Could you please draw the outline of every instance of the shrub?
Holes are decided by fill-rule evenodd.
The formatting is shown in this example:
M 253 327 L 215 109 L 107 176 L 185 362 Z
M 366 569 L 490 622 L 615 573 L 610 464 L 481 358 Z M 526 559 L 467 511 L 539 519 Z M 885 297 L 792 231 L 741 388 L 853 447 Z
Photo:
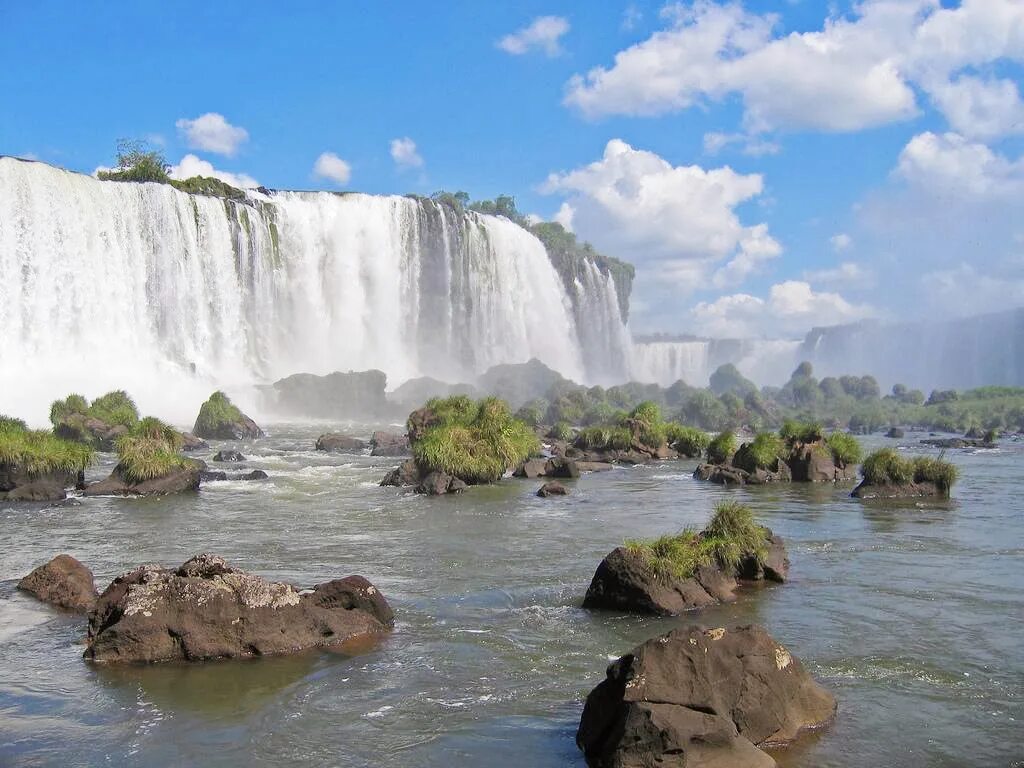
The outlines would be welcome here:
M 215 432 L 220 425 L 240 421 L 243 417 L 241 412 L 222 391 L 215 391 L 201 407 L 193 430 L 195 434 Z
M 122 425 L 130 429 L 136 425 L 139 420 L 139 415 L 135 404 L 131 397 L 123 390 L 115 390 L 95 399 L 89 407 L 87 414 L 111 425 Z
M 413 446 L 413 454 L 421 469 L 427 472 L 440 470 L 471 484 L 493 482 L 499 479 L 508 468 L 523 461 L 540 447 L 536 436 L 528 426 L 512 416 L 506 403 L 498 398 L 487 398 L 475 403 L 464 395 L 440 400 L 432 400 L 426 405 L 435 413 L 436 421 L 426 428 Z
M 178 190 L 191 194 L 211 196 L 240 201 L 246 199 L 245 192 L 216 178 L 199 176 L 195 176 L 184 180 L 169 179 L 169 183 Z
M 783 423 L 779 431 L 780 437 L 788 443 L 792 444 L 798 442 L 807 443 L 821 441 L 824 437 L 822 426 L 818 423 L 808 423 L 800 422 L 795 420 L 787 419 Z
M 707 459 L 709 463 L 716 464 L 722 464 L 728 462 L 731 457 L 735 454 L 737 446 L 736 436 L 732 431 L 726 430 L 715 436 L 709 443 L 707 449 Z
M 183 436 L 179 431 L 154 417 L 144 417 L 131 431 L 132 436 L 164 441 L 172 450 L 178 450 L 183 443 Z
M 861 473 L 866 483 L 870 485 L 902 485 L 911 482 L 914 474 L 911 462 L 904 459 L 892 448 L 884 448 L 870 454 L 865 458 L 861 467 Z
M 625 546 L 630 553 L 641 558 L 661 578 L 690 578 L 701 566 L 717 564 L 728 572 L 734 572 L 745 558 L 753 557 L 762 563 L 767 549 L 767 531 L 756 523 L 749 508 L 728 500 L 717 505 L 712 519 L 701 534 L 690 530 L 649 540 L 627 540 Z
M 121 473 L 129 482 L 136 483 L 163 476 L 187 465 L 188 460 L 177 454 L 172 444 L 160 437 L 126 435 L 117 440 L 117 452 Z
M 52 472 L 80 472 L 92 463 L 94 454 L 90 447 L 58 438 L 48 431 L 27 429 L 23 421 L 0 415 L 0 464 L 14 465 L 29 473 L 36 474 L 44 474 Z
M 785 450 L 785 445 L 783 439 L 774 433 L 768 432 L 762 432 L 757 434 L 749 446 L 748 450 L 755 467 L 768 470 L 774 469 L 779 458 Z
M 169 183 L 168 172 L 170 166 L 160 151 L 150 150 L 145 142 L 136 140 L 122 139 L 117 144 L 117 157 L 118 169 L 110 171 L 99 171 L 96 177 L 101 180 Z
M 560 421 L 554 425 L 548 433 L 548 437 L 552 439 L 567 442 L 571 441 L 575 435 L 572 428 L 566 421 Z
M 632 443 L 632 434 L 628 428 L 620 426 L 596 426 L 583 428 L 576 437 L 575 445 L 584 450 L 628 450 Z
M 852 466 L 860 462 L 862 455 L 862 450 L 859 442 L 854 436 L 838 431 L 834 431 L 828 436 L 827 441 L 832 453 L 833 458 L 836 464 L 842 466 Z
M 515 417 L 529 426 L 536 427 L 542 424 L 547 410 L 548 404 L 543 400 L 535 400 L 525 404 L 516 412 Z
M 958 471 L 955 465 L 940 458 L 919 456 L 912 459 L 913 477 L 915 483 L 932 482 L 942 492 L 948 494 L 958 477 Z
M 703 454 L 710 442 L 710 438 L 708 434 L 701 430 L 674 422 L 667 422 L 665 426 L 666 439 L 670 447 L 689 458 L 696 458 Z
M 60 423 L 72 415 L 83 415 L 88 413 L 89 404 L 85 397 L 77 394 L 70 394 L 63 400 L 57 400 L 53 402 L 50 409 L 49 418 L 52 425 L 56 427 Z

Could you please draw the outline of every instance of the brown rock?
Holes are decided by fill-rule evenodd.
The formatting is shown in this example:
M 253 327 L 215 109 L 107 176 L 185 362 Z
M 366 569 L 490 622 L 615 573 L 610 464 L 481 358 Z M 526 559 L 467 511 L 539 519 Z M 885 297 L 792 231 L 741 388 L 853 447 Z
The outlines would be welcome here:
M 320 436 L 316 442 L 315 447 L 316 450 L 334 453 L 347 453 L 360 452 L 367 447 L 367 442 L 350 436 L 339 433 L 327 433 Z
M 544 476 L 555 478 L 579 478 L 579 469 L 575 460 L 563 457 L 554 457 L 547 460 L 545 467 Z
M 544 459 L 528 459 L 513 472 L 514 476 L 530 479 L 535 479 L 539 477 L 545 476 L 548 461 Z
M 40 600 L 60 608 L 83 613 L 87 611 L 93 606 L 98 594 L 94 584 L 93 575 L 87 567 L 70 555 L 60 554 L 47 563 L 36 568 L 18 583 L 18 588 L 33 595 Z
M 117 496 L 152 495 L 163 495 L 198 490 L 205 464 L 189 458 L 185 466 L 174 470 L 167 475 L 137 483 L 129 481 L 124 475 L 121 466 L 117 465 L 107 479 L 88 485 L 83 492 L 83 496 L 96 496 L 113 495 Z
M 771 637 L 763 627 L 754 625 L 724 629 L 682 628 L 647 641 L 608 667 L 605 680 L 588 695 L 576 739 L 590 766 L 604 768 L 646 768 L 654 765 L 693 768 L 771 768 L 776 762 L 758 748 L 789 743 L 805 730 L 823 727 L 834 719 L 836 700 L 810 677 L 798 659 Z
M 116 578 L 99 597 L 90 616 L 85 658 L 98 662 L 147 662 L 242 657 L 289 653 L 309 648 L 339 644 L 351 639 L 382 634 L 393 625 L 393 614 L 385 599 L 371 583 L 359 575 L 336 580 L 302 591 L 288 584 L 268 582 L 259 577 L 234 569 L 218 556 L 199 555 L 175 570 L 150 565 L 137 568 Z
M 440 471 L 435 471 L 430 473 L 422 479 L 415 489 L 417 493 L 428 495 L 442 495 L 448 493 L 458 493 L 466 489 L 467 485 L 463 481 L 444 472 Z
M 935 483 L 929 482 L 916 483 L 912 482 L 898 485 L 887 484 L 879 485 L 872 485 L 863 480 L 852 492 L 851 496 L 867 500 L 874 499 L 890 499 L 931 497 L 948 498 L 950 492 L 941 490 Z
M 420 472 L 415 460 L 409 459 L 393 470 L 388 473 L 380 483 L 380 486 L 393 486 L 400 487 L 417 485 L 420 481 Z
M 548 481 L 541 486 L 536 495 L 539 497 L 545 498 L 553 496 L 564 496 L 569 494 L 569 490 L 562 484 L 556 481 Z
M 410 443 L 407 435 L 381 431 L 375 431 L 372 435 L 370 440 L 371 456 L 383 456 L 392 457 L 409 455 L 410 451 Z
M 0 493 L 0 497 L 12 502 L 17 501 L 57 501 L 65 499 L 67 495 L 62 483 L 52 481 L 41 480 L 17 486 L 5 494 Z

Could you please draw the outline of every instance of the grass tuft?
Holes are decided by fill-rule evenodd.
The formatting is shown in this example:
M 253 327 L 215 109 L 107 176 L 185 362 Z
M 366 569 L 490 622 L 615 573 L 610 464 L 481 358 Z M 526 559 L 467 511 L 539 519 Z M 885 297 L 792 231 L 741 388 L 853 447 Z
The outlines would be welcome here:
M 131 397 L 124 390 L 115 390 L 95 399 L 89 407 L 87 414 L 111 425 L 122 425 L 130 429 L 134 427 L 139 421 L 139 414 L 135 404 Z
M 164 476 L 187 465 L 188 460 L 177 454 L 173 445 L 161 437 L 155 437 L 136 435 L 127 435 L 120 438 L 117 443 L 117 453 L 122 474 L 130 483 L 137 483 Z
M 748 450 L 755 467 L 767 470 L 775 470 L 779 458 L 783 455 L 786 446 L 782 437 L 770 432 L 757 433 Z
M 723 464 L 729 461 L 736 451 L 737 447 L 737 442 L 735 434 L 731 430 L 727 430 L 720 433 L 713 438 L 708 445 L 707 450 L 707 459 L 709 463 L 716 464 Z
M 666 422 L 665 427 L 666 439 L 670 447 L 689 458 L 695 458 L 701 456 L 707 448 L 711 439 L 709 435 L 702 430 L 692 427 L 682 425 L 676 422 Z
M 195 434 L 215 432 L 221 425 L 240 421 L 243 417 L 242 413 L 230 400 L 226 394 L 221 391 L 215 391 L 201 407 L 193 430 Z
M 827 438 L 828 445 L 831 450 L 834 462 L 839 466 L 846 467 L 858 464 L 862 458 L 862 451 L 859 441 L 853 436 L 847 433 L 839 431 L 834 431 Z
M 53 472 L 63 472 L 70 473 L 82 471 L 93 462 L 94 453 L 90 447 L 58 438 L 49 431 L 27 429 L 23 421 L 10 417 L 0 416 L 0 464 L 12 465 L 32 474 L 45 474 Z
M 593 426 L 581 429 L 575 441 L 577 447 L 584 450 L 628 450 L 632 443 L 632 434 L 627 427 L 619 426 Z
M 788 443 L 791 444 L 798 442 L 803 443 L 809 443 L 821 441 L 824 437 L 823 427 L 818 423 L 808 423 L 800 422 L 795 420 L 787 419 L 783 423 L 779 431 L 780 437 Z
M 934 483 L 941 492 L 948 493 L 958 478 L 958 469 L 951 463 L 940 458 L 920 456 L 912 458 L 902 458 L 893 448 L 885 448 L 871 454 L 864 460 L 861 470 L 864 481 L 870 485 L 904 485 L 910 483 Z

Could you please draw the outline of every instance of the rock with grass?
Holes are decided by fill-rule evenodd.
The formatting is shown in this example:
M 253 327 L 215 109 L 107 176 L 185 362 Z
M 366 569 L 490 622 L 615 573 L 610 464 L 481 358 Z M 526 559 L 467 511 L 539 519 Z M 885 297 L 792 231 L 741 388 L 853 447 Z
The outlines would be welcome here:
M 86 487 L 83 493 L 87 496 L 139 496 L 162 495 L 197 490 L 206 467 L 203 462 L 181 456 L 177 451 L 180 447 L 180 433 L 154 419 L 147 419 L 148 428 L 139 429 L 119 439 L 117 446 L 118 463 L 108 478 Z
M 569 489 L 564 485 L 556 481 L 548 481 L 542 485 L 536 494 L 538 497 L 545 498 L 556 496 L 565 496 L 569 494 Z
M 53 426 L 55 435 L 63 439 L 81 443 L 100 451 L 110 452 L 115 450 L 117 440 L 138 424 L 140 417 L 133 399 L 123 390 L 114 390 L 90 402 L 80 395 L 72 394 L 61 400 L 53 401 L 50 411 L 50 420 Z
M 376 431 L 372 434 L 370 442 L 371 456 L 390 457 L 408 456 L 411 452 L 408 435 L 382 431 Z
M 861 467 L 862 480 L 852 493 L 854 497 L 864 499 L 887 499 L 933 497 L 944 499 L 949 498 L 951 490 L 958 478 L 957 467 L 941 458 L 922 456 L 904 457 L 890 447 L 871 453 L 864 461 Z
M 233 449 L 219 450 L 212 458 L 212 461 L 225 463 L 232 462 L 242 462 L 246 461 L 246 457 L 238 451 Z
M 194 435 L 202 439 L 237 440 L 245 440 L 261 438 L 265 435 L 256 423 L 237 408 L 223 392 L 217 390 L 201 407 L 192 431 Z
M 84 481 L 84 471 L 94 460 L 94 450 L 87 445 L 60 438 L 45 430 L 29 430 L 21 420 L 0 415 L 0 496 L 6 495 L 8 500 L 53 500 L 64 497 L 64 489 L 74 487 Z
M 31 594 L 41 601 L 65 610 L 84 613 L 92 608 L 98 596 L 92 573 L 87 567 L 70 555 L 61 554 L 37 568 L 18 582 L 18 589 Z
M 676 458 L 681 454 L 671 446 L 678 445 L 685 451 L 692 450 L 691 442 L 698 433 L 680 425 L 663 421 L 659 405 L 650 401 L 640 402 L 631 412 L 622 415 L 614 422 L 585 427 L 576 434 L 572 444 L 565 451 L 566 456 L 583 461 L 635 465 L 663 459 Z
M 315 450 L 331 453 L 360 453 L 367 447 L 367 443 L 363 440 L 340 433 L 325 433 L 318 438 L 315 445 Z
M 788 577 L 788 562 L 783 541 L 768 529 L 756 523 L 748 507 L 729 501 L 718 504 L 711 520 L 703 531 L 688 530 L 650 540 L 632 540 L 610 552 L 599 565 L 585 596 L 582 607 L 661 615 L 672 615 L 735 599 L 735 591 L 743 583 L 784 582 Z
M 393 614 L 384 596 L 362 576 L 350 576 L 303 589 L 284 583 L 274 583 L 232 567 L 220 557 L 204 554 L 193 558 L 175 570 L 147 564 L 119 576 L 102 592 L 89 616 L 86 659 L 101 663 L 187 661 L 294 653 L 308 648 L 332 646 L 385 634 L 393 625 Z
M 827 726 L 835 717 L 836 701 L 831 694 L 814 681 L 798 659 L 759 625 L 724 628 L 683 627 L 644 642 L 609 666 L 604 680 L 588 694 L 575 740 L 592 768 L 639 768 L 647 766 L 673 766 L 689 768 L 770 768 L 777 763 L 763 749 L 778 747 L 796 740 L 803 732 Z

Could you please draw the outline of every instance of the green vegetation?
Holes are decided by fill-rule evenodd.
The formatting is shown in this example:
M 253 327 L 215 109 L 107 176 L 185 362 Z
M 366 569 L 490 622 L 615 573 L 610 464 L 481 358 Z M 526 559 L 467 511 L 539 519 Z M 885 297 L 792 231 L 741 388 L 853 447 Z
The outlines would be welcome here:
M 632 431 L 641 444 L 655 448 L 659 447 L 666 442 L 665 427 L 663 423 L 660 409 L 658 405 L 651 401 L 643 401 L 632 410 L 626 420 Z
M 706 454 L 708 462 L 712 464 L 722 464 L 727 463 L 736 452 L 737 448 L 737 442 L 735 434 L 729 429 L 718 434 L 709 442 Z
M 874 452 L 865 458 L 861 468 L 861 474 L 868 485 L 904 485 L 910 483 L 934 483 L 942 493 L 948 494 L 958 476 L 957 468 L 952 464 L 939 458 L 921 456 L 910 458 L 901 457 L 893 448 L 886 448 Z
M 605 450 L 628 450 L 632 443 L 632 434 L 628 428 L 623 426 L 594 426 L 582 429 L 576 437 L 575 444 L 579 449 L 594 451 Z
M 781 436 L 770 432 L 763 432 L 757 434 L 748 447 L 748 453 L 755 468 L 770 470 L 776 469 L 779 458 L 783 456 L 786 450 L 785 442 Z
M 138 483 L 164 476 L 187 465 L 189 460 L 179 455 L 174 444 L 161 437 L 131 434 L 123 436 L 117 441 L 117 452 L 121 473 L 129 483 Z
M 572 441 L 574 437 L 574 433 L 572 428 L 566 421 L 561 421 L 556 423 L 548 433 L 548 437 L 552 439 L 564 442 Z
M 691 458 L 695 458 L 701 456 L 707 448 L 711 439 L 707 433 L 695 428 L 682 425 L 676 422 L 667 422 L 665 426 L 665 435 L 669 446 L 681 454 Z
M 136 405 L 130 396 L 124 390 L 115 390 L 95 399 L 88 408 L 87 415 L 98 419 L 110 425 L 122 425 L 130 429 L 138 423 L 139 415 Z
M 146 142 L 129 139 L 118 140 L 116 159 L 118 169 L 110 171 L 98 171 L 97 176 L 100 180 L 119 181 L 170 183 L 169 173 L 170 165 L 159 151 L 150 149 Z
M 184 180 L 169 179 L 167 183 L 179 190 L 190 194 L 212 196 L 230 200 L 241 201 L 247 199 L 244 191 L 234 187 L 219 179 L 211 177 L 194 176 Z M 247 225 L 247 218 L 242 221 Z
M 44 474 L 52 472 L 80 472 L 92 463 L 94 454 L 90 447 L 74 442 L 58 438 L 48 431 L 27 429 L 25 423 L 19 419 L 0 415 L 0 465 L 12 465 L 32 474 Z
M 787 419 L 783 423 L 779 431 L 779 436 L 789 444 L 818 442 L 824 438 L 824 434 L 823 429 L 820 423 L 804 423 L 791 419 Z
M 540 447 L 534 432 L 526 424 L 512 416 L 506 403 L 496 398 L 487 398 L 476 402 L 465 396 L 455 396 L 450 398 L 430 400 L 425 407 L 433 413 L 433 419 L 412 446 L 413 454 L 421 469 L 427 472 L 440 470 L 471 484 L 496 482 L 507 470 L 523 461 Z
M 674 535 L 666 535 L 650 540 L 627 540 L 625 546 L 630 553 L 641 558 L 661 578 L 683 579 L 692 577 L 701 566 L 718 565 L 728 573 L 734 573 L 744 559 L 752 557 L 763 563 L 767 548 L 767 531 L 757 524 L 750 509 L 736 502 L 726 501 L 717 505 L 712 519 L 702 533 L 686 530 Z
M 852 466 L 859 463 L 862 457 L 862 450 L 859 441 L 852 435 L 839 431 L 833 431 L 827 438 L 827 443 L 832 453 L 834 462 L 841 466 Z
M 216 432 L 221 425 L 238 422 L 243 419 L 243 414 L 230 400 L 226 394 L 221 391 L 215 391 L 201 407 L 193 430 L 196 434 Z
M 83 396 L 76 394 L 70 394 L 63 400 L 54 401 L 51 407 L 49 417 L 51 423 L 55 426 L 72 415 L 85 415 L 88 413 L 89 403 Z

